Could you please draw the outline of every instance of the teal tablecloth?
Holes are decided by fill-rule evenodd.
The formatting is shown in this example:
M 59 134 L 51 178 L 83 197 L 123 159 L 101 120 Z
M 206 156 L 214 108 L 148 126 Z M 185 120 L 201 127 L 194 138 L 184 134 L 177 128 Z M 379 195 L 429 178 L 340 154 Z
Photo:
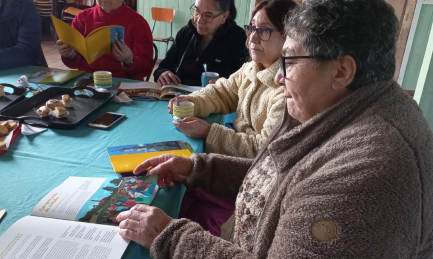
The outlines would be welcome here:
M 73 130 L 65 130 L 51 129 L 35 135 L 27 136 L 20 134 L 5 153 L 0 156 L 0 209 L 7 209 L 7 215 L 0 224 L 0 235 L 15 222 L 19 219 L 30 214 L 33 208 L 44 195 L 60 184 L 69 176 L 115 177 L 106 148 L 110 146 L 178 140 L 183 140 L 189 142 L 195 152 L 203 152 L 205 141 L 190 139 L 173 126 L 171 117 L 167 111 L 167 102 L 163 101 L 152 102 L 136 101 L 129 105 L 114 103 L 109 103 L 94 113 Z M 184 191 L 183 185 L 177 184 L 175 187 L 159 191 L 152 204 L 162 209 L 171 217 L 177 218 Z M 107 111 L 111 111 L 126 114 L 126 118 L 120 123 L 108 130 L 102 130 L 88 127 L 87 124 Z M 24 67 L 10 70 L 0 70 L 0 83 L 8 83 L 13 84 L 22 75 L 30 75 L 42 69 L 38 67 Z M 149 251 L 135 243 L 131 243 L 122 258 L 149 258 Z M 205 119 L 210 123 L 222 123 L 224 119 L 222 115 L 212 115 Z M 65 85 L 65 87 L 72 87 L 74 79 Z M 112 79 L 114 84 L 120 79 Z

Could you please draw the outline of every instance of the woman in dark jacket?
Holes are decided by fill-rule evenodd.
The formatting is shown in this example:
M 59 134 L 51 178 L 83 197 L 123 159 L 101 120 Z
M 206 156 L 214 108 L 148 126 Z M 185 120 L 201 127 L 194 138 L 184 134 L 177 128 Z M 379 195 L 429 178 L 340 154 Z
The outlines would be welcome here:
M 244 30 L 235 24 L 236 12 L 236 8 L 233 0 L 197 0 L 191 7 L 191 11 L 193 18 L 179 31 L 173 44 L 167 53 L 166 57 L 160 64 L 154 73 L 154 78 L 160 85 L 177 84 L 182 83 L 182 84 L 198 86 L 201 85 L 201 75 L 204 71 L 203 64 L 207 64 L 208 71 L 219 73 L 220 77 L 228 78 L 233 73 L 239 69 L 246 60 L 248 53 L 245 45 L 246 37 Z
M 0 0 L 0 69 L 5 69 L 29 65 L 43 66 L 47 67 L 47 64 L 41 48 L 41 24 L 38 12 L 32 0 Z

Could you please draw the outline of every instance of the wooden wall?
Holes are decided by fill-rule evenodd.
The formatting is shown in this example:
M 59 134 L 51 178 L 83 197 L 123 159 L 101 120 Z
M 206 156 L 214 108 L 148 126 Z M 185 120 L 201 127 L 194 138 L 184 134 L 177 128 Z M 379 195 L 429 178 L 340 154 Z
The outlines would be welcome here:
M 171 8 L 176 10 L 176 14 L 175 19 L 173 25 L 173 37 L 175 37 L 177 33 L 182 27 L 186 25 L 191 18 L 190 7 L 196 0 L 144 0 L 142 1 L 138 1 L 137 8 L 137 12 L 141 14 L 147 21 L 152 30 L 153 25 L 153 21 L 151 17 L 151 7 L 156 7 Z M 235 0 L 236 7 L 238 12 L 236 21 L 238 25 L 242 27 L 249 22 L 250 0 Z M 155 28 L 154 35 L 165 36 L 170 36 L 170 23 L 157 22 Z M 156 42 L 159 52 L 159 59 L 163 59 L 165 56 L 166 43 L 162 43 Z
M 400 28 L 397 42 L 396 61 L 396 69 L 394 79 L 397 80 L 399 76 L 400 70 L 405 52 L 406 47 L 408 38 L 410 31 L 411 26 L 417 1 L 418 0 L 387 0 L 397 2 L 392 6 L 395 6 L 396 14 L 399 19 L 400 23 Z M 400 6 L 400 5 L 404 2 L 404 6 Z M 399 4 L 397 3 L 402 2 Z

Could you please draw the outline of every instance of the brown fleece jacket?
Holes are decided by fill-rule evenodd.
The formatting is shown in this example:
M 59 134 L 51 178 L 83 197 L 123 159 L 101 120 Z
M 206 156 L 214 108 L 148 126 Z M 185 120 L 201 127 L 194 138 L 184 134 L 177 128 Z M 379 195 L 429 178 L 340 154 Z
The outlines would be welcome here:
M 383 82 L 360 88 L 336 104 L 303 124 L 293 128 L 293 122 L 286 112 L 282 125 L 272 134 L 254 162 L 239 158 L 200 154 L 193 157 L 194 168 L 187 180 L 187 186 L 201 186 L 214 193 L 235 198 L 249 167 L 259 163 L 268 155 L 272 157 L 278 172 L 278 180 L 266 203 L 254 236 L 252 253 L 248 253 L 245 249 L 216 237 L 205 231 L 197 224 L 186 219 L 173 220 L 155 240 L 151 248 L 152 258 L 431 258 L 433 253 L 433 140 L 431 132 L 417 104 L 394 82 Z

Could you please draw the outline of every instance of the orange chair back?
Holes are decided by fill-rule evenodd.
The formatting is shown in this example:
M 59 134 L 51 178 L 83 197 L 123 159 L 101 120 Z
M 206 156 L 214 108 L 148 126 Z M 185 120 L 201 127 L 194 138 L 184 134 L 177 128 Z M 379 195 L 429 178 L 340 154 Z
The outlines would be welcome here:
M 151 10 L 152 15 L 152 19 L 155 21 L 169 22 L 173 22 L 174 21 L 175 13 L 176 13 L 175 9 L 163 8 L 156 7 L 152 7 Z

